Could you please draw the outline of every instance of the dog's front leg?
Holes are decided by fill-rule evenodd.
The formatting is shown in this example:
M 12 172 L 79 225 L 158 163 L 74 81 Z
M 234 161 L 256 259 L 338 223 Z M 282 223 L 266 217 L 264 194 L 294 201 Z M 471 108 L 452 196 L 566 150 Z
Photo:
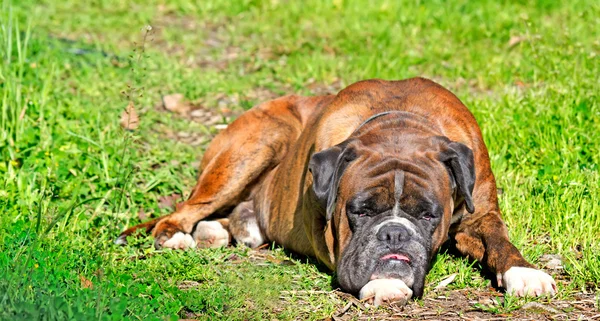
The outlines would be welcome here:
M 454 236 L 457 248 L 461 253 L 478 260 L 487 266 L 497 277 L 498 286 L 504 287 L 508 293 L 518 296 L 530 296 L 553 295 L 557 292 L 556 283 L 550 275 L 536 268 L 524 259 L 520 252 L 509 240 L 506 227 L 498 212 L 493 211 L 480 215 L 474 214 L 460 222 Z

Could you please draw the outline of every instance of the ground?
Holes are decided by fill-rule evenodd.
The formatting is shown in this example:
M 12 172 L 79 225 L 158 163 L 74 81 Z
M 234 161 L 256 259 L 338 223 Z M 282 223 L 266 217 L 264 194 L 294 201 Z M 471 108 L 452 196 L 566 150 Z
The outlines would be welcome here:
M 600 108 L 599 104 L 600 4 L 596 1 L 367 1 L 203 0 L 144 1 L 4 0 L 0 18 L 0 319 L 141 319 L 282 319 L 488 319 L 599 319 L 600 247 Z M 198 162 L 209 140 L 240 113 L 259 102 L 279 95 L 332 93 L 353 82 L 368 78 L 401 79 L 414 76 L 430 77 L 453 91 L 473 112 L 482 129 L 501 193 L 500 205 L 514 243 L 530 261 L 557 278 L 559 293 L 555 298 L 519 299 L 495 291 L 477 264 L 442 251 L 428 276 L 424 298 L 404 307 L 390 306 L 374 309 L 337 290 L 333 275 L 310 258 L 298 257 L 273 245 L 254 251 L 242 247 L 187 251 L 155 251 L 148 236 L 121 248 L 112 241 L 126 227 L 170 211 L 189 194 L 196 179 Z M 452 283 L 434 289 L 453 275 Z

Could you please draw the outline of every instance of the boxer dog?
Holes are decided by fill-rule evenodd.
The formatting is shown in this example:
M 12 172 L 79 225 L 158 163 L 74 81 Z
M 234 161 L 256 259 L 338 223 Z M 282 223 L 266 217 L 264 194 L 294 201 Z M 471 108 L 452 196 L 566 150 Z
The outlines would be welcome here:
M 367 80 L 353 84 L 334 95 L 312 97 L 288 96 L 263 103 L 247 111 L 214 138 L 204 154 L 197 183 L 188 199 L 174 213 L 128 229 L 117 240 L 118 245 L 126 243 L 126 237 L 139 229 L 151 231 L 157 248 L 180 248 L 225 246 L 234 241 L 254 248 L 268 242 L 274 242 L 294 252 L 314 257 L 336 272 L 341 289 L 372 301 L 375 305 L 422 296 L 426 274 L 437 251 L 449 239 L 459 252 L 480 262 L 497 276 L 498 285 L 515 295 L 554 295 L 557 289 L 553 278 L 529 264 L 510 240 L 498 206 L 496 185 L 487 150 L 475 118 L 456 96 L 435 82 L 420 77 L 399 81 Z

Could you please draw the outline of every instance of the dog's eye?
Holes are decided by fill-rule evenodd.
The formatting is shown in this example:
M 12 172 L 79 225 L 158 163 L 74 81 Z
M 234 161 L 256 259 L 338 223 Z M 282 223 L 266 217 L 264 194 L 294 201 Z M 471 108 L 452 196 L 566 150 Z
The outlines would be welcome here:
M 422 219 L 427 220 L 425 221 L 430 221 L 433 217 L 432 215 L 428 214 L 424 214 L 422 217 Z
M 361 211 L 352 212 L 354 211 L 349 211 L 349 215 L 350 214 L 353 216 L 361 217 L 365 217 L 369 216 L 369 212 L 364 210 L 359 210 Z

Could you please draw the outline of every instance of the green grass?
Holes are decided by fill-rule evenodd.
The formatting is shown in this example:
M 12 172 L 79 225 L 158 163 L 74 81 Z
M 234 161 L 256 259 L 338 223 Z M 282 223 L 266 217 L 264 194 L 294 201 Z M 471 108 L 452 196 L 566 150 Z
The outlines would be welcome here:
M 500 202 L 513 242 L 535 264 L 543 253 L 564 256 L 564 275 L 558 275 L 561 300 L 579 291 L 597 291 L 600 283 L 600 108 L 599 104 L 600 6 L 597 1 L 378 1 L 214 1 L 57 1 L 3 1 L 0 16 L 0 303 L 0 319 L 176 319 L 180 317 L 239 319 L 317 319 L 331 316 L 341 303 L 321 291 L 331 291 L 332 276 L 305 259 L 290 259 L 281 249 L 273 251 L 269 260 L 252 260 L 254 253 L 242 248 L 180 252 L 156 252 L 147 238 L 129 247 L 117 247 L 111 242 L 124 227 L 137 223 L 140 209 L 157 216 L 170 210 L 158 207 L 159 197 L 175 193 L 187 195 L 195 182 L 196 170 L 191 164 L 199 159 L 206 144 L 195 147 L 166 138 L 165 130 L 211 136 L 216 129 L 153 108 L 164 94 L 179 93 L 209 109 L 247 109 L 260 101 L 259 90 L 277 94 L 295 93 L 310 94 L 316 85 L 347 84 L 366 78 L 400 79 L 415 76 L 431 77 L 457 94 L 475 115 L 483 131 L 499 186 L 505 190 Z M 428 278 L 427 292 L 448 274 L 460 272 L 450 288 L 484 288 L 487 283 L 469 261 L 441 254 Z M 140 128 L 131 133 L 119 127 L 120 116 L 131 96 L 141 118 Z M 154 33 L 142 42 L 145 25 L 152 25 Z M 525 301 L 506 301 L 503 313 Z M 192 289 L 177 287 L 184 281 L 194 281 Z M 312 294 L 295 297 L 293 290 Z M 229 259 L 232 253 L 242 258 L 238 261 Z

